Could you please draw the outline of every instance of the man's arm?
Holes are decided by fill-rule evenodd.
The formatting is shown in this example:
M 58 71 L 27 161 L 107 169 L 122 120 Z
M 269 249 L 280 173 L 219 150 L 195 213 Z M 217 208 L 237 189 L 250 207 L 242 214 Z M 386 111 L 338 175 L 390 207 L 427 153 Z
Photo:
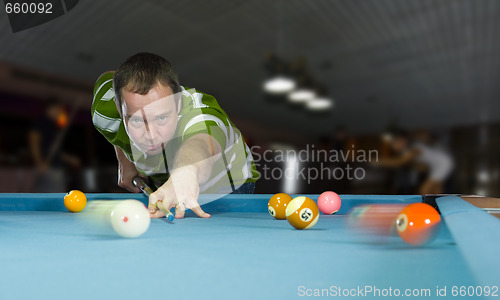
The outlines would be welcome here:
M 131 192 L 137 193 L 141 191 L 136 187 L 134 185 L 132 181 L 134 177 L 140 175 L 136 168 L 134 164 L 128 160 L 128 159 L 120 148 L 116 146 L 114 146 L 115 151 L 118 162 L 118 185 L 123 188 Z
M 377 162 L 373 162 L 374 165 L 384 167 L 390 167 L 395 168 L 404 166 L 410 163 L 419 155 L 419 151 L 416 149 L 412 149 L 406 153 L 401 156 L 394 158 L 387 158 L 381 159 Z
M 213 165 L 221 152 L 221 148 L 218 142 L 214 138 L 207 134 L 199 134 L 192 137 L 182 144 L 177 154 L 174 165 L 174 170 L 185 167 L 191 167 L 197 176 L 198 184 L 203 184 L 209 179 L 211 174 Z
M 169 180 L 154 193 L 150 197 L 150 210 L 152 213 L 152 217 L 160 217 L 164 215 L 155 209 L 158 201 L 162 201 L 157 205 L 163 205 L 167 210 L 176 205 L 176 219 L 184 217 L 185 208 L 190 209 L 200 217 L 208 218 L 211 215 L 205 213 L 198 204 L 199 186 L 209 180 L 214 163 L 221 153 L 221 148 L 218 142 L 214 138 L 207 134 L 198 134 L 185 141 L 180 148 L 175 159 L 174 168 L 170 175 Z M 177 205 L 180 203 L 184 205 Z
M 43 173 L 47 170 L 48 166 L 42 157 L 40 146 L 41 142 L 41 135 L 39 131 L 35 130 L 31 130 L 28 135 L 28 142 L 31 154 L 38 171 L 42 173 Z

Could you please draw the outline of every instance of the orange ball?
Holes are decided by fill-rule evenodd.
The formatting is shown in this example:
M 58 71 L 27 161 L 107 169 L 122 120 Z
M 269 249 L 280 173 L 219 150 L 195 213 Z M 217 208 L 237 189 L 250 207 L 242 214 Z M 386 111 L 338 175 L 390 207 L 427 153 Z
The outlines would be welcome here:
M 67 209 L 71 212 L 78 212 L 82 211 L 85 207 L 87 203 L 87 199 L 84 193 L 78 190 L 72 190 L 65 195 L 64 200 L 64 204 Z
M 297 229 L 308 229 L 313 227 L 317 222 L 319 218 L 319 210 L 317 204 L 311 199 L 307 197 L 301 196 L 294 199 L 288 203 L 286 210 L 286 217 L 288 221 L 291 225 Z
M 399 235 L 407 244 L 418 246 L 431 242 L 436 236 L 439 231 L 441 218 L 438 212 L 431 206 L 425 203 L 413 203 L 404 208 L 399 215 L 396 222 L 396 227 Z
M 286 219 L 286 209 L 288 204 L 292 199 L 293 198 L 289 195 L 284 193 L 277 193 L 271 197 L 268 203 L 268 210 L 271 216 L 272 216 L 276 219 L 282 220 Z

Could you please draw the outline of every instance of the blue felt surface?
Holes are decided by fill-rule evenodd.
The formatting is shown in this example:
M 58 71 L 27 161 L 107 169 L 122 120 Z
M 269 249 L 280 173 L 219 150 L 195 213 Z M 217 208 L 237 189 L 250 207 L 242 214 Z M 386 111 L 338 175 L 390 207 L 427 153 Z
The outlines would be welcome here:
M 484 285 L 493 285 L 500 286 L 500 220 L 494 217 L 456 196 L 447 196 L 436 199 L 442 215 L 448 225 L 455 240 L 479 282 Z
M 376 244 L 367 242 L 346 228 L 344 215 L 322 216 L 314 228 L 307 231 L 294 230 L 286 221 L 274 220 L 267 213 L 237 212 L 214 214 L 211 219 L 188 218 L 171 223 L 158 219 L 153 220 L 148 232 L 138 239 L 121 239 L 113 235 L 95 234 L 75 214 L 55 212 L 2 211 L 0 215 L 0 299 L 238 299 L 284 299 L 305 298 L 299 296 L 299 287 L 311 289 L 328 289 L 336 286 L 345 289 L 355 289 L 359 286 L 374 286 L 380 289 L 430 289 L 434 296 L 436 286 L 450 288 L 454 285 L 474 285 L 474 279 L 464 259 L 445 228 L 436 241 L 427 247 L 415 248 L 406 245 L 397 238 L 390 238 L 384 243 Z

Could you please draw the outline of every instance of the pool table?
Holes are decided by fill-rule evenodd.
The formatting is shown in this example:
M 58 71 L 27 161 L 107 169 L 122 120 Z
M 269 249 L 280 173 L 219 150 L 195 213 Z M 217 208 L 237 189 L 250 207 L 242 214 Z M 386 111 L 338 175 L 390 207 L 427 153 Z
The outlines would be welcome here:
M 376 242 L 353 233 L 346 225 L 347 214 L 354 206 L 362 204 L 389 204 L 421 202 L 425 200 L 422 196 L 341 195 L 343 203 L 340 211 L 334 215 L 321 215 L 317 225 L 308 230 L 297 230 L 291 227 L 286 220 L 275 220 L 267 213 L 267 203 L 271 195 L 229 195 L 204 205 L 204 210 L 212 214 L 211 219 L 201 219 L 188 212 L 187 217 L 170 223 L 164 219 L 153 219 L 147 233 L 135 239 L 127 239 L 108 233 L 91 231 L 76 213 L 67 212 L 63 204 L 64 194 L 0 194 L 0 299 L 270 299 L 285 299 L 327 297 L 371 298 L 404 295 L 432 299 L 460 298 L 464 295 L 488 294 L 493 299 L 500 299 L 500 220 L 454 195 L 435 199 L 443 219 L 443 225 L 436 240 L 427 246 L 415 247 L 407 245 L 397 236 L 385 238 L 383 242 Z M 147 203 L 146 197 L 141 194 L 87 194 L 89 201 L 98 200 L 135 199 Z M 319 195 L 307 195 L 315 200 Z

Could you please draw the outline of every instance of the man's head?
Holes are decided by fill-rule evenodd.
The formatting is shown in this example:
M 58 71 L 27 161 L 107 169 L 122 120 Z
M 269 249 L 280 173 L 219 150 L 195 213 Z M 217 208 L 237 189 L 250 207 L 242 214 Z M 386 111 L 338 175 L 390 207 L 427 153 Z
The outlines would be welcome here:
M 402 152 L 408 148 L 410 144 L 410 136 L 406 131 L 402 130 L 397 130 L 392 133 L 392 137 L 391 146 L 394 151 L 398 152 Z
M 180 86 L 177 75 L 168 61 L 158 55 L 147 53 L 139 53 L 127 59 L 116 71 L 113 78 L 116 104 L 124 120 L 129 137 L 143 152 L 152 155 L 161 153 L 162 147 L 172 139 L 175 133 L 180 105 Z
M 45 113 L 48 118 L 53 121 L 56 122 L 57 120 L 64 108 L 63 104 L 56 98 L 52 97 L 47 99 L 44 106 L 45 106 Z

